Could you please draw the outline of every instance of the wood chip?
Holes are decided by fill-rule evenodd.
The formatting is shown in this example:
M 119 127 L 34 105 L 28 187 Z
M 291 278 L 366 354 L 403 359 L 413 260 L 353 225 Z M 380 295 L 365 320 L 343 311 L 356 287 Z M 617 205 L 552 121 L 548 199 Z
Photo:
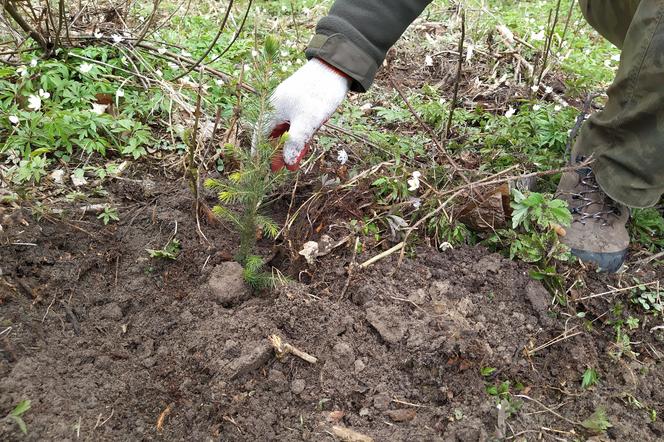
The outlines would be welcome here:
M 348 428 L 341 426 L 335 426 L 331 429 L 335 436 L 339 437 L 342 441 L 347 442 L 374 442 L 374 439 L 366 435 L 357 432 Z

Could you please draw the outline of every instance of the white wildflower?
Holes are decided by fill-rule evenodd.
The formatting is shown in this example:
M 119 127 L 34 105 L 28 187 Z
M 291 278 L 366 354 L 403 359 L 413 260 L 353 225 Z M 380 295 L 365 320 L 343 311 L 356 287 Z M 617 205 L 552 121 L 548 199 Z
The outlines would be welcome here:
M 221 79 L 216 79 L 215 81 L 216 85 L 220 87 L 224 85 L 224 81 Z
M 434 63 L 433 59 L 431 55 L 426 55 L 425 60 L 425 66 L 430 67 L 431 67 L 435 64 Z
M 343 165 L 347 162 L 349 157 L 347 152 L 343 149 L 340 149 L 337 153 L 337 160 Z
M 10 115 L 8 118 L 11 124 L 14 125 L 18 125 L 19 121 L 20 121 L 18 116 L 14 115 Z
M 84 74 L 86 74 L 90 72 L 92 70 L 93 66 L 92 64 L 88 63 L 82 63 L 79 67 L 79 71 Z
M 173 70 L 177 70 L 179 68 L 178 64 L 177 64 L 173 62 L 168 62 L 168 64 L 169 68 Z
M 29 76 L 28 75 L 28 72 L 26 67 L 24 66 L 20 66 L 17 68 L 17 72 L 20 76 L 25 77 Z
M 411 198 L 410 200 L 412 204 L 413 208 L 418 209 L 422 206 L 421 205 L 422 202 L 420 198 Z
M 163 72 L 161 70 L 157 69 L 155 72 L 155 75 L 159 77 L 162 77 L 163 76 Z
M 538 104 L 535 104 L 533 107 L 533 111 L 537 111 L 536 112 L 542 109 L 542 106 Z
M 118 89 L 116 92 L 116 97 L 120 98 L 125 96 L 125 93 L 123 89 Z
M 554 111 L 556 112 L 560 112 L 558 111 L 562 110 L 562 106 L 560 105 L 555 105 L 554 107 Z
M 120 35 L 116 34 L 112 34 L 111 37 L 112 41 L 117 44 L 118 43 L 122 42 L 125 39 Z
M 450 250 L 454 248 L 451 243 L 447 242 L 442 242 L 439 247 L 441 251 L 445 251 Z
M 35 58 L 31 60 L 30 65 L 32 67 L 36 67 L 38 63 L 38 60 Z
M 159 47 L 157 50 L 158 53 L 162 55 L 166 53 L 167 51 L 168 50 L 164 47 Z
M 280 51 L 280 55 L 283 57 L 287 57 L 289 54 L 289 52 L 285 50 L 281 50 L 283 51 Z
M 543 29 L 538 32 L 531 35 L 531 40 L 536 41 L 544 41 L 545 39 L 545 32 Z
M 258 57 L 259 53 L 255 49 L 251 51 L 251 56 L 255 58 Z
M 95 31 L 94 36 L 95 38 L 100 39 L 104 36 L 103 35 L 100 31 Z
M 50 98 L 51 94 L 43 89 L 40 89 L 39 92 L 39 96 L 44 100 Z
M 418 171 L 414 171 L 412 174 L 412 178 L 408 179 L 407 182 L 409 186 L 408 191 L 413 191 L 417 190 L 420 186 L 420 182 L 419 178 L 421 177 L 421 173 Z
M 105 104 L 93 103 L 92 106 L 91 112 L 98 115 L 101 115 L 105 113 L 109 105 Z
M 510 106 L 506 112 L 505 115 L 506 118 L 510 118 L 515 114 L 516 110 L 516 109 L 511 106 Z
M 545 93 L 547 94 L 551 94 L 553 92 L 553 88 L 551 86 L 547 86 L 545 89 Z
M 249 64 L 245 64 L 243 69 L 244 69 L 245 72 L 247 72 L 251 71 L 251 65 Z
M 41 98 L 37 95 L 30 95 L 28 98 L 28 108 L 34 111 L 38 111 L 42 107 L 42 103 Z
M 531 87 L 531 91 L 533 92 L 537 92 L 539 89 L 539 85 L 537 84 L 532 86 Z

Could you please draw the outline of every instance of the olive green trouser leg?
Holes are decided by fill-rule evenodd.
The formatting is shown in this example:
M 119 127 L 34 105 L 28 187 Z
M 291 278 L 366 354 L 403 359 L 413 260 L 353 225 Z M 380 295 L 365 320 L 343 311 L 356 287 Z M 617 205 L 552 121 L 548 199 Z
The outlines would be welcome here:
M 615 80 L 607 91 L 609 97 L 605 109 L 592 115 L 583 126 L 573 149 L 573 156 L 594 156 L 595 162 L 592 167 L 601 188 L 613 199 L 630 207 L 650 207 L 657 203 L 664 192 L 664 0 L 580 0 L 581 7 L 588 22 L 602 35 L 622 50 L 621 60 Z

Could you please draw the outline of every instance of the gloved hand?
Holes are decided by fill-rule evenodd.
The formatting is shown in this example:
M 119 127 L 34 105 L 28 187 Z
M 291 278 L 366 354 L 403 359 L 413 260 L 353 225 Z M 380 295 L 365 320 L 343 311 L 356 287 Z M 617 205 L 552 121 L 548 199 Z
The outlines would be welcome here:
M 299 169 L 299 164 L 308 151 L 308 144 L 312 136 L 330 117 L 342 102 L 349 90 L 351 85 L 350 77 L 319 59 L 313 58 L 277 87 L 271 97 L 272 113 L 265 131 L 272 138 L 280 137 L 287 130 L 289 135 L 283 147 L 283 155 L 273 159 L 272 164 L 272 170 L 277 171 L 284 167 L 292 171 Z

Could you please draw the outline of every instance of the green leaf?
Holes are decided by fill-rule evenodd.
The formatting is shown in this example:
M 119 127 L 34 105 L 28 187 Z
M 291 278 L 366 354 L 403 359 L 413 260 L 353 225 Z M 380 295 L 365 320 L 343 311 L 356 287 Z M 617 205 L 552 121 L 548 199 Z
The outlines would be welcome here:
M 150 249 L 146 249 L 152 258 L 158 258 L 162 259 L 175 260 L 179 254 L 181 249 L 180 241 L 174 238 L 167 243 L 162 249 L 156 250 Z
M 480 372 L 483 377 L 487 377 L 494 373 L 497 369 L 493 367 L 485 367 L 481 368 Z
M 17 417 L 19 417 L 31 408 L 31 401 L 29 400 L 24 400 L 20 402 L 19 402 L 11 412 L 10 415 Z
M 20 431 L 25 435 L 27 434 L 27 427 L 25 423 L 21 417 L 17 416 L 10 416 L 19 427 Z
M 589 430 L 597 433 L 601 433 L 614 426 L 609 422 L 609 420 L 604 409 L 600 407 L 589 417 L 581 423 L 583 427 Z
M 582 388 L 587 389 L 596 384 L 597 383 L 599 378 L 597 372 L 593 369 L 588 368 L 585 372 L 584 372 L 582 380 Z

